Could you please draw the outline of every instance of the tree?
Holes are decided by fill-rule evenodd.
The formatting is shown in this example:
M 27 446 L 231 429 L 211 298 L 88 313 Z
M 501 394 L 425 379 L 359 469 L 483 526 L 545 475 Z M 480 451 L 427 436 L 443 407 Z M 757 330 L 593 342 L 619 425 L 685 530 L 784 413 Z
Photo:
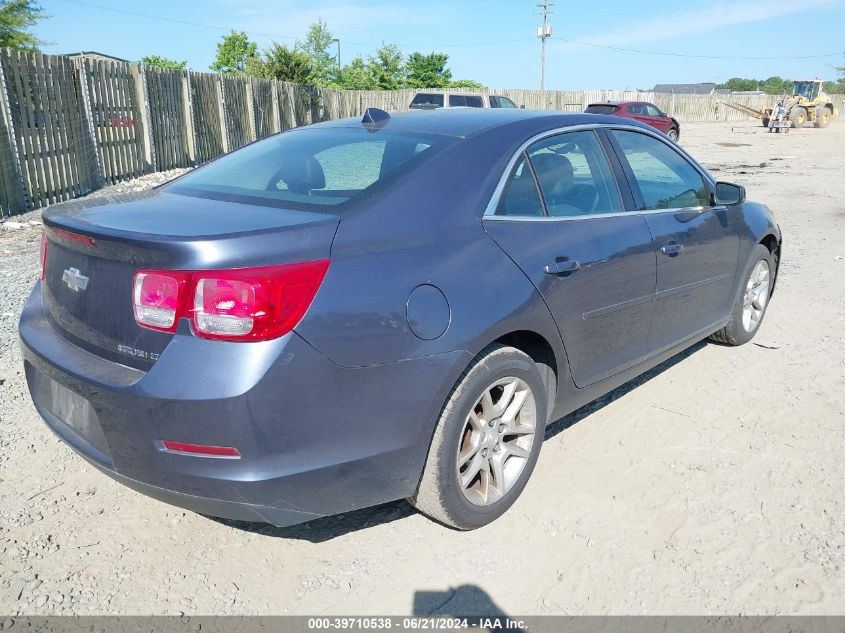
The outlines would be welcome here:
M 476 81 L 472 80 L 463 79 L 461 80 L 451 81 L 447 87 L 450 88 L 458 88 L 474 90 L 485 90 L 486 86 Z
M 377 89 L 376 81 L 366 64 L 364 60 L 361 56 L 356 56 L 351 63 L 343 67 L 336 75 L 334 79 L 328 86 L 338 89 L 355 90 L 372 90 Z
M 319 19 L 311 24 L 305 39 L 295 45 L 295 50 L 310 57 L 314 71 L 314 82 L 320 85 L 327 85 L 332 77 L 337 71 L 337 62 L 334 57 L 329 51 L 334 36 L 328 29 L 326 23 Z
M 264 51 L 262 58 L 257 57 L 251 58 L 248 62 L 246 72 L 252 75 L 267 78 L 273 78 L 284 81 L 301 84 L 314 84 L 315 71 L 312 58 L 304 53 L 290 49 L 285 45 L 274 42 L 271 46 Z
M 792 85 L 793 83 L 778 76 L 774 76 L 760 82 L 759 89 L 770 95 L 781 95 L 791 91 Z
M 187 68 L 187 61 L 176 61 L 156 55 L 147 55 L 140 60 L 140 63 L 150 66 L 164 69 L 175 70 L 183 70 Z
M 376 89 L 385 90 L 394 90 L 402 87 L 405 83 L 404 71 L 402 63 L 403 56 L 398 46 L 391 44 L 383 44 L 376 52 L 375 56 L 369 56 L 367 63 L 367 69 L 373 78 Z
M 32 0 L 0 0 L 0 47 L 7 47 L 19 50 L 32 51 L 37 51 L 41 41 L 29 31 L 38 21 L 46 16 L 39 4 Z
M 434 52 L 424 55 L 414 52 L 409 55 L 405 64 L 405 72 L 408 86 L 416 88 L 446 88 L 451 80 L 451 72 L 446 67 L 448 60 L 448 54 Z
M 228 35 L 223 37 L 221 42 L 217 43 L 217 52 L 215 60 L 210 66 L 211 70 L 225 74 L 236 74 L 246 72 L 249 62 L 258 56 L 257 44 L 249 40 L 246 33 L 233 31 Z

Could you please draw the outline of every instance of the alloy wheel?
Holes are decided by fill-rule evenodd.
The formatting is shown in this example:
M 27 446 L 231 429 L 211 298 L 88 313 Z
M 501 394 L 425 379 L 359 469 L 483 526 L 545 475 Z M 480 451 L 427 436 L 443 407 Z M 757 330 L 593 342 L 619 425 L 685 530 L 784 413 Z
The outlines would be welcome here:
M 519 479 L 528 462 L 532 446 L 536 440 L 537 419 L 536 402 L 532 391 L 523 379 L 511 376 L 496 380 L 485 389 L 468 414 L 463 427 L 456 457 L 457 474 L 460 488 L 465 498 L 475 505 L 485 506 L 493 504 L 504 496 Z
M 754 267 L 747 282 L 743 303 L 742 324 L 747 333 L 755 331 L 762 319 L 769 298 L 771 277 L 769 263 L 762 258 Z

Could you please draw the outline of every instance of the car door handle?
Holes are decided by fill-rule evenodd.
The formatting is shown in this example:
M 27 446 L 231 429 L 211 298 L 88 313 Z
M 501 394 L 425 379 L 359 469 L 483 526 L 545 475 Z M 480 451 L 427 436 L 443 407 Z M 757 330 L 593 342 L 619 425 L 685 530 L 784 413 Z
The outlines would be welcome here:
M 562 260 L 564 261 L 556 261 L 555 263 L 546 265 L 544 268 L 544 273 L 555 275 L 575 272 L 580 269 L 580 262 L 576 261 Z
M 684 248 L 683 245 L 673 241 L 668 243 L 661 247 L 661 252 L 671 257 L 678 255 Z

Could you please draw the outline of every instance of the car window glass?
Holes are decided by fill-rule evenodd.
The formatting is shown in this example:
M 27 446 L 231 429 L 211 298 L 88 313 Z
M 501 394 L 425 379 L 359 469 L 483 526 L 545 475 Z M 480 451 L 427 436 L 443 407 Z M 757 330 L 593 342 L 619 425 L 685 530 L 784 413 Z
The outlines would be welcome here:
M 679 208 L 709 205 L 709 196 L 702 176 L 683 156 L 666 144 L 650 135 L 620 130 L 612 130 L 613 134 L 619 143 L 630 166 L 643 197 L 646 209 L 656 209 Z
M 591 104 L 586 108 L 585 112 L 595 114 L 612 114 L 618 110 L 618 107 L 614 105 L 604 104 Z
M 644 110 L 640 104 L 633 104 L 628 106 L 628 112 L 632 114 L 640 115 L 644 115 Z
M 481 96 L 466 96 L 466 105 L 470 107 L 483 108 L 483 101 Z
M 506 108 L 517 108 L 516 104 L 510 99 L 501 95 L 499 98 L 499 107 Z
M 381 130 L 376 135 L 363 128 L 328 128 L 291 131 L 262 140 L 230 153 L 191 172 L 165 186 L 166 192 L 225 201 L 307 210 L 327 211 L 359 197 L 365 192 L 374 193 L 454 142 L 452 138 L 435 135 Z
M 649 104 L 644 104 L 645 111 L 649 116 L 658 117 L 661 115 L 661 111 L 653 105 Z
M 500 97 L 494 95 L 490 95 L 489 97 L 490 107 L 493 108 L 498 108 L 502 107 L 501 103 L 500 102 Z
M 581 131 L 562 134 L 541 140 L 529 147 L 527 152 L 538 181 L 545 205 L 549 216 L 571 216 L 620 212 L 623 208 L 614 177 L 602 147 L 593 131 Z
M 442 107 L 444 103 L 443 94 L 422 93 L 415 95 L 411 103 L 412 106 L 425 106 Z
M 466 96 L 462 95 L 449 95 L 449 107 L 456 107 L 467 106 L 467 101 Z
M 496 211 L 496 215 L 523 216 L 541 216 L 545 215 L 535 180 L 527 161 L 525 153 L 523 152 L 513 169 L 505 186 Z

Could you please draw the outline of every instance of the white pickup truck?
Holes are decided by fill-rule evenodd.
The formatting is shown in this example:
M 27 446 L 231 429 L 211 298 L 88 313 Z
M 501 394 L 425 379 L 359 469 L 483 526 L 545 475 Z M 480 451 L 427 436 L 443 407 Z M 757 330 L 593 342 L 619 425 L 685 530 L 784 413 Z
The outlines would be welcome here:
M 420 92 L 416 94 L 409 105 L 409 109 L 434 109 L 452 107 L 502 108 L 517 108 L 518 106 L 508 97 L 483 93 L 471 93 L 461 92 L 440 91 L 436 92 Z

